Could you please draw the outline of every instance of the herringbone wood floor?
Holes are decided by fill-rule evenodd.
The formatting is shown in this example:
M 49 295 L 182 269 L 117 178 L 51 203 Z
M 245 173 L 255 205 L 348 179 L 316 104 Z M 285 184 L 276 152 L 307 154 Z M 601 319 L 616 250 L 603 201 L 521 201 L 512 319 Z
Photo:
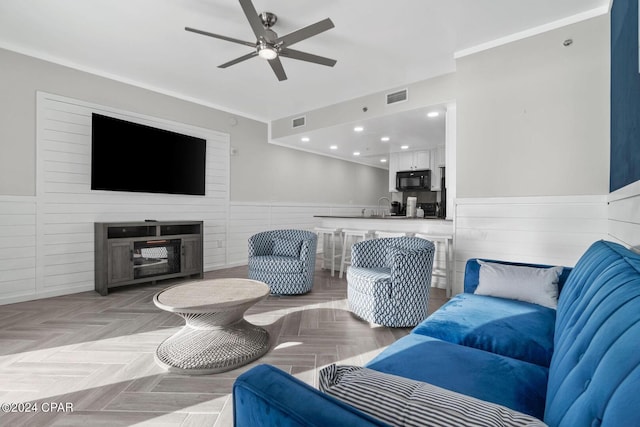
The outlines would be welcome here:
M 179 316 L 157 309 L 152 302 L 153 294 L 177 281 L 117 289 L 105 297 L 90 292 L 15 304 L 0 306 L 0 402 L 37 404 L 38 413 L 0 413 L 0 426 L 121 426 L 136 425 L 161 426 L 232 426 L 231 386 L 237 376 L 257 363 L 270 363 L 315 386 L 318 369 L 330 363 L 364 364 L 392 342 L 408 333 L 409 329 L 395 329 L 373 326 L 351 315 L 346 304 L 346 280 L 331 277 L 328 271 L 317 269 L 312 292 L 299 296 L 270 296 L 247 312 L 246 319 L 269 330 L 272 349 L 258 361 L 241 368 L 221 374 L 202 376 L 186 376 L 165 373 L 153 360 L 154 351 L 160 342 L 175 332 L 183 323 Z M 247 277 L 246 266 L 205 273 L 206 278 L 231 277 Z M 431 289 L 430 313 L 445 302 L 444 290 Z M 73 412 L 51 412 L 52 404 L 73 405 Z

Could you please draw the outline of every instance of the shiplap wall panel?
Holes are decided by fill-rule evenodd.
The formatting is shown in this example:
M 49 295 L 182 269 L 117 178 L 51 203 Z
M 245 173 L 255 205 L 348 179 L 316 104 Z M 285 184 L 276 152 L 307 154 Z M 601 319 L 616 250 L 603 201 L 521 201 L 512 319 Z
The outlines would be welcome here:
M 611 239 L 628 246 L 640 249 L 640 180 L 627 186 L 609 195 L 609 206 L 608 233 Z
M 0 296 L 11 302 L 22 299 L 26 296 L 35 293 L 36 285 L 36 237 L 37 233 L 36 224 L 36 197 L 0 196 Z
M 223 133 L 173 122 L 44 93 L 38 93 L 36 134 L 37 144 L 37 161 L 36 196 L 32 202 L 33 210 L 31 236 L 33 249 L 30 275 L 12 267 L 12 277 L 33 278 L 30 298 L 35 298 L 94 289 L 94 222 L 158 220 L 204 220 L 204 269 L 208 270 L 225 266 L 229 187 L 229 136 Z M 206 156 L 205 197 L 181 195 L 96 191 L 90 190 L 91 118 L 93 112 L 207 139 Z M 0 302 L 9 302 L 10 295 L 0 280 Z M 4 218 L 8 225 L 16 225 L 17 218 Z M 0 237 L 3 222 L 0 214 Z M 5 244 L 11 244 L 6 235 Z
M 473 257 L 572 266 L 593 241 L 607 238 L 607 222 L 608 210 L 605 196 L 559 196 L 557 197 L 528 197 L 508 198 L 456 199 L 454 228 L 455 232 L 454 293 L 462 292 L 464 271 L 466 260 Z

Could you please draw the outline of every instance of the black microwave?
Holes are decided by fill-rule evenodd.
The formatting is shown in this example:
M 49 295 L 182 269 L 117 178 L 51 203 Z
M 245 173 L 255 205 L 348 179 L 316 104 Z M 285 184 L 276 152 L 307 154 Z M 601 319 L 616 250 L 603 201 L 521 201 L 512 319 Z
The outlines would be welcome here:
M 431 191 L 431 170 L 415 170 L 413 171 L 400 171 L 396 173 L 396 189 L 400 191 Z

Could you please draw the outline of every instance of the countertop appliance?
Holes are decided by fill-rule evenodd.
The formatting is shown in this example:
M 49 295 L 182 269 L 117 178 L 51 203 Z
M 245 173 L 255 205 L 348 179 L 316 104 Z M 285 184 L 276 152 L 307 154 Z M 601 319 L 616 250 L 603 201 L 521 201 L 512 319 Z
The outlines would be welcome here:
M 437 203 L 421 203 L 420 206 L 423 209 L 424 213 L 424 217 L 436 217 L 437 215 Z
M 402 203 L 401 203 L 397 201 L 393 201 L 392 203 L 391 201 L 391 209 L 390 211 L 391 215 L 398 215 L 398 216 L 402 214 Z
M 427 169 L 428 170 L 402 171 L 396 172 L 396 189 L 400 191 L 431 191 L 431 171 Z

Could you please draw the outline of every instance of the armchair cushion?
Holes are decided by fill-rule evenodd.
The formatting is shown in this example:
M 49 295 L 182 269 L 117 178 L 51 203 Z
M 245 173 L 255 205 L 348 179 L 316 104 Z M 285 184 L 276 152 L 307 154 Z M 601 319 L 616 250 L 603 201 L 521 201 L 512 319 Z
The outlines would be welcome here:
M 301 240 L 294 240 L 278 238 L 273 238 L 273 255 L 276 256 L 289 257 L 293 257 L 298 258 L 300 254 L 300 249 L 302 242 Z
M 426 383 L 357 366 L 337 366 L 333 364 L 321 370 L 319 376 L 320 390 L 341 400 L 385 422 L 395 426 L 426 426 L 477 425 L 480 419 L 483 426 L 545 426 L 543 422 L 533 417 L 497 404 L 488 402 L 448 390 Z

